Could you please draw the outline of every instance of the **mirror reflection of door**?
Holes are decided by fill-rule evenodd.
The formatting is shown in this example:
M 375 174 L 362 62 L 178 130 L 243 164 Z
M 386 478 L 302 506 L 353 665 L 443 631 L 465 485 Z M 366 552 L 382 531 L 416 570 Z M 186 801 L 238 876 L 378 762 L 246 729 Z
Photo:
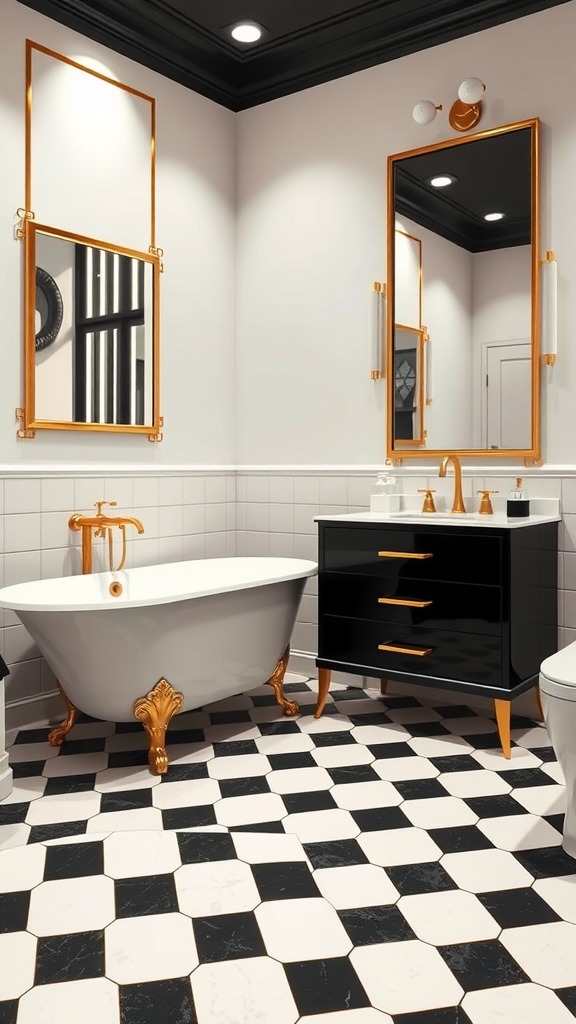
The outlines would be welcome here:
M 485 399 L 483 412 L 484 446 L 489 449 L 510 449 L 525 448 L 529 446 L 531 435 L 531 346 L 529 341 L 521 341 L 514 344 L 500 343 L 486 344 L 483 356 L 485 371 Z
M 394 436 L 396 444 L 412 443 L 423 444 L 423 424 L 422 332 L 402 325 L 396 325 L 394 335 L 394 357 L 393 364 L 394 386 Z

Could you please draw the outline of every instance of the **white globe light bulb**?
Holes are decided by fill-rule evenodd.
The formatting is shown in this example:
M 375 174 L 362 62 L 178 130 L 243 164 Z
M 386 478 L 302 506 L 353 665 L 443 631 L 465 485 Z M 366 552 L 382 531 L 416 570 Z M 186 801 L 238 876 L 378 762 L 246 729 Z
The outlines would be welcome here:
M 418 124 L 425 125 L 429 124 L 435 119 L 437 112 L 436 106 L 432 101 L 426 100 L 422 100 L 417 103 L 413 109 L 413 118 Z
M 472 77 L 462 82 L 458 90 L 458 96 L 461 101 L 466 104 L 473 105 L 480 101 L 485 90 L 485 85 L 480 79 Z

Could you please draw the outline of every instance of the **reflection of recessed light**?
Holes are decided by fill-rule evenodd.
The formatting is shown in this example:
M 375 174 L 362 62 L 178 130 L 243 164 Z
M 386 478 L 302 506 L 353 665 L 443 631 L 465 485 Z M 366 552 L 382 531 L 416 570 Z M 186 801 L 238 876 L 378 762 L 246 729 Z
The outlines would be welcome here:
M 484 219 L 489 222 L 498 221 L 504 218 L 505 214 L 498 212 L 493 213 L 485 214 Z
M 453 175 L 447 174 L 443 174 L 432 177 L 429 181 L 429 184 L 433 187 L 438 188 L 442 188 L 452 184 L 457 180 Z
M 261 38 L 262 30 L 257 24 L 250 22 L 238 24 L 232 28 L 231 33 L 232 36 L 236 41 L 246 43 L 252 43 L 257 41 Z

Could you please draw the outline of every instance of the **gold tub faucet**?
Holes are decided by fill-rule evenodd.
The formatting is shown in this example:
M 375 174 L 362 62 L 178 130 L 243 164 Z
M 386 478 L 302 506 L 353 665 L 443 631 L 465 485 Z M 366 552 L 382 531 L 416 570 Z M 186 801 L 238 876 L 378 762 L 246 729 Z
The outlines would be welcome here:
M 126 554 L 126 538 L 125 529 L 128 524 L 134 526 L 139 534 L 145 533 L 145 529 L 141 521 L 134 517 L 112 517 L 102 513 L 102 506 L 116 507 L 116 502 L 99 501 L 95 503 L 96 514 L 92 516 L 84 516 L 79 513 L 74 513 L 69 520 L 69 529 L 75 532 L 82 532 L 82 574 L 88 574 L 92 572 L 93 559 L 92 555 L 93 541 L 94 537 L 103 537 L 107 534 L 109 547 L 110 569 L 113 569 L 112 559 L 113 543 L 112 527 L 117 527 L 122 531 L 123 547 L 123 554 L 120 564 L 115 568 L 118 572 L 124 565 Z
M 451 461 L 454 467 L 455 481 L 455 486 L 453 504 L 451 511 L 453 513 L 466 513 L 466 508 L 464 502 L 462 491 L 462 475 L 460 462 L 458 458 L 455 454 L 448 454 L 441 460 L 439 471 L 439 477 L 446 478 L 446 468 Z

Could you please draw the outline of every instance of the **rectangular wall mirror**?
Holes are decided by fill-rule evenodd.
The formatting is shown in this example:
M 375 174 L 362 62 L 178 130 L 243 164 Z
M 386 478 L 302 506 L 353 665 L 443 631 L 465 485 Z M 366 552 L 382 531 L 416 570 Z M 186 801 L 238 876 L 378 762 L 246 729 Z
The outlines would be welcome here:
M 26 226 L 25 245 L 25 403 L 27 428 L 114 430 L 124 432 L 153 433 L 159 428 L 159 338 L 158 315 L 159 260 L 155 255 L 133 251 L 29 222 Z
M 470 455 L 540 457 L 539 389 L 539 222 L 538 119 L 534 119 L 392 156 L 388 163 L 387 454 L 394 458 L 440 456 L 451 450 Z

